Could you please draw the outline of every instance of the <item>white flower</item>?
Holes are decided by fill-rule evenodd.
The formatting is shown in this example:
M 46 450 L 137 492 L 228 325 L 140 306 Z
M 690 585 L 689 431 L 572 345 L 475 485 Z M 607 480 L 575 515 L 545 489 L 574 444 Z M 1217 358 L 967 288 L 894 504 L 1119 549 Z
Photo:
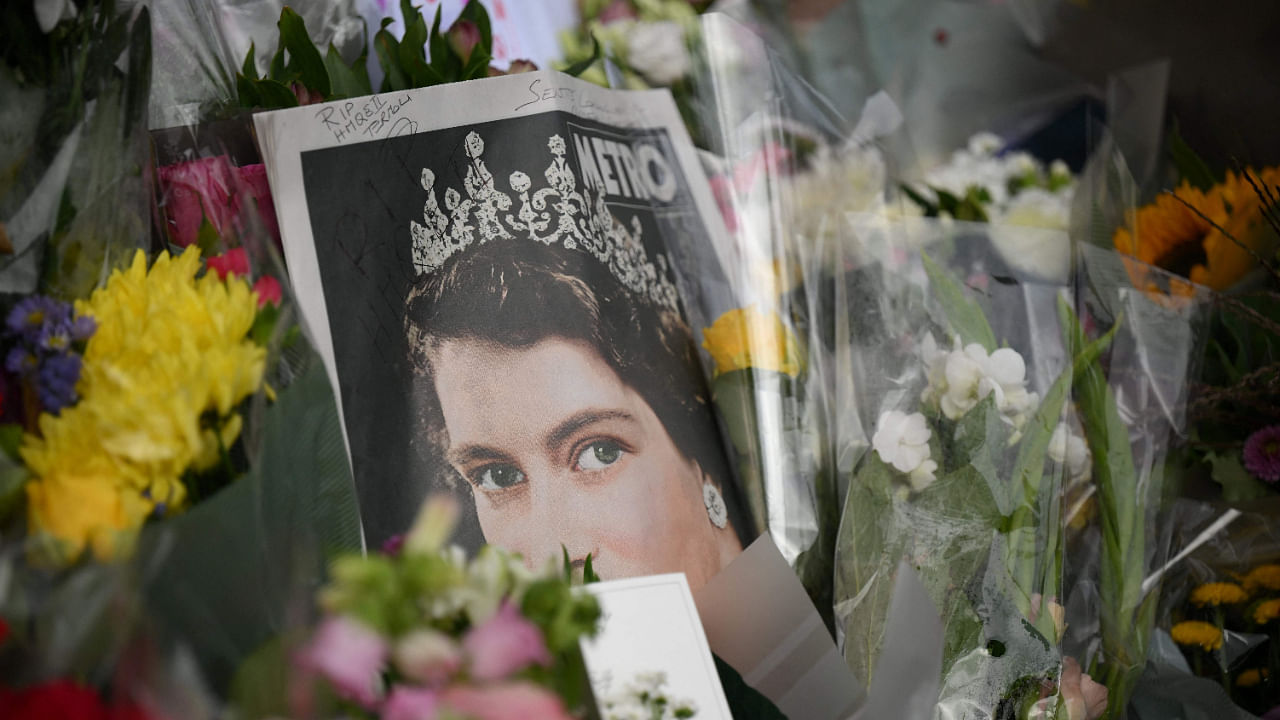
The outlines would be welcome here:
M 395 645 L 392 653 L 396 666 L 406 677 L 430 685 L 440 685 L 446 682 L 461 665 L 462 657 L 460 648 L 450 637 L 438 631 L 427 629 L 417 629 L 403 636 Z
M 691 64 L 683 27 L 675 21 L 636 22 L 627 39 L 626 61 L 629 65 L 657 85 L 670 85 L 685 75 Z
M 922 401 L 936 404 L 948 419 L 958 420 L 989 396 L 993 396 L 996 407 L 1005 422 L 1020 430 L 1038 400 L 1038 396 L 1026 390 L 1026 365 L 1021 355 L 1010 348 L 1001 348 L 989 354 L 981 345 L 975 343 L 947 352 L 940 351 L 930 334 L 921 343 L 921 354 L 927 368 L 928 386 L 921 394 Z
M 60 21 L 74 19 L 77 13 L 76 7 L 72 0 L 34 0 L 34 10 L 38 24 L 42 31 L 47 35 Z
M 1075 480 L 1087 479 L 1091 473 L 1091 454 L 1083 438 L 1073 432 L 1070 426 L 1065 423 L 1060 423 L 1055 429 L 1050 439 L 1047 450 L 1048 457 L 1055 463 L 1066 468 L 1069 479 Z
M 932 433 L 923 414 L 919 413 L 906 414 L 896 410 L 890 410 L 880 416 L 872 442 L 873 447 L 882 461 L 907 475 L 912 488 L 918 492 L 933 482 L 937 463 L 930 458 L 929 441 Z
M 1073 193 L 1070 188 L 1059 192 L 1051 192 L 1038 188 L 1029 188 L 1014 196 L 1002 211 L 991 217 L 990 237 L 994 247 L 1011 267 L 1024 273 L 1056 283 L 1065 283 L 1069 274 L 1071 262 L 1071 245 L 1068 233 Z

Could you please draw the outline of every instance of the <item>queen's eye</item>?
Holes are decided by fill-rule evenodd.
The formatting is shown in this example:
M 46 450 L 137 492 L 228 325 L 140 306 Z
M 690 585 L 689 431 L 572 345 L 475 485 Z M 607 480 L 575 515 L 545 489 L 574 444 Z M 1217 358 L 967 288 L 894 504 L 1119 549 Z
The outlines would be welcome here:
M 578 469 L 585 470 L 602 470 L 619 461 L 625 452 L 618 443 L 608 440 L 597 440 L 588 445 L 577 458 Z
M 525 474 L 515 466 L 507 464 L 493 464 L 481 468 L 472 474 L 471 478 L 472 482 L 479 490 L 492 492 L 504 490 L 520 484 L 526 481 Z

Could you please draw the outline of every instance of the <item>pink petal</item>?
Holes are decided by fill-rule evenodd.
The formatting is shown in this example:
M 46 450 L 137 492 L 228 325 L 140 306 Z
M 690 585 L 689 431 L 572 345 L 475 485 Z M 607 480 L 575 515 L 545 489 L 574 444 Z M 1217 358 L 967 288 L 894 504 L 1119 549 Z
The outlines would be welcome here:
M 321 623 L 309 645 L 304 648 L 295 661 L 299 666 L 318 673 L 328 679 L 339 694 L 370 708 L 375 705 L 379 697 L 380 673 L 384 666 L 388 650 L 385 640 L 377 633 L 358 622 L 343 616 L 331 616 Z
M 439 697 L 436 692 L 424 689 L 404 686 L 396 686 L 392 690 L 381 712 L 381 720 L 435 720 L 438 714 Z
M 496 680 L 505 678 L 532 664 L 547 666 L 551 663 L 551 658 L 539 629 L 519 614 L 514 605 L 508 601 L 504 601 L 498 611 L 486 622 L 470 630 L 463 640 L 463 649 L 469 657 L 472 677 L 479 680 Z
M 449 710 L 477 720 L 571 720 L 559 697 L 540 687 L 526 682 L 516 682 L 479 688 L 469 687 L 456 687 L 445 691 L 442 697 L 442 705 Z

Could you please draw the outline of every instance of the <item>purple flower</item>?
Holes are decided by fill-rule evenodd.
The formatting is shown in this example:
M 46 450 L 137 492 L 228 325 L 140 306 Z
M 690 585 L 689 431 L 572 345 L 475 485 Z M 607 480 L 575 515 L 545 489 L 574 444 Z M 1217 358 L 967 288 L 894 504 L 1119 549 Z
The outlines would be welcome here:
M 69 331 L 72 340 L 78 342 L 87 342 L 97 330 L 96 320 L 92 316 L 86 315 L 77 315 L 71 323 Z
M 381 552 L 386 555 L 394 557 L 399 556 L 404 546 L 405 538 L 404 534 L 396 534 L 387 539 L 381 546 Z
M 540 630 L 521 615 L 510 601 L 504 601 L 497 612 L 486 622 L 471 629 L 463 639 L 463 648 L 470 660 L 471 675 L 474 679 L 485 681 L 503 679 L 533 663 L 545 666 L 550 666 L 551 658 Z
M 1273 425 L 1254 432 L 1246 441 L 1243 450 L 1244 465 L 1247 470 L 1260 479 L 1270 483 L 1280 482 L 1280 425 Z
M 47 412 L 56 415 L 64 408 L 75 403 L 77 399 L 76 386 L 80 376 L 82 365 L 80 356 L 68 353 L 49 356 L 40 364 L 37 376 L 37 392 L 42 408 Z
M 382 720 L 435 720 L 438 713 L 439 698 L 435 691 L 412 687 L 402 686 L 396 686 L 392 690 L 382 710 L 381 715 Z
M 296 658 L 296 663 L 305 669 L 314 671 L 328 679 L 339 695 L 355 701 L 370 709 L 377 703 L 380 693 L 380 673 L 384 666 L 388 651 L 387 644 L 381 635 L 356 621 L 342 616 L 330 616 L 320 625 L 311 641 Z
M 61 322 L 56 324 L 47 324 L 40 330 L 37 340 L 37 346 L 43 351 L 51 353 L 63 353 L 70 349 L 71 343 L 70 323 Z
M 20 374 L 34 371 L 38 366 L 38 359 L 36 355 L 23 347 L 15 347 L 6 355 L 5 366 L 6 370 L 15 374 Z
M 59 324 L 70 319 L 73 312 L 70 305 L 45 296 L 35 295 L 21 300 L 10 312 L 6 320 L 6 326 L 10 333 L 21 337 L 28 342 L 33 343 L 38 339 L 40 332 L 49 324 Z

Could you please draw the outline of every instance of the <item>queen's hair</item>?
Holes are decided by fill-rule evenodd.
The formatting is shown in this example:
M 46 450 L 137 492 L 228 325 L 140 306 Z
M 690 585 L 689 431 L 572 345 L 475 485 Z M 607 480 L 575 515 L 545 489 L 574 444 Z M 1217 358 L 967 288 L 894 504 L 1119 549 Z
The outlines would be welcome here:
M 595 350 L 621 380 L 649 404 L 682 455 L 693 460 L 723 487 L 731 480 L 709 407 L 709 395 L 689 326 L 676 314 L 628 291 L 606 267 L 584 252 L 530 242 L 490 242 L 449 258 L 440 269 L 419 279 L 406 299 L 405 328 L 415 379 L 413 385 L 418 427 L 414 437 L 427 440 L 432 457 L 441 458 L 447 438 L 432 378 L 432 363 L 441 345 L 450 340 L 477 340 L 511 348 L 526 348 L 550 337 L 583 342 Z M 735 494 L 727 487 L 726 498 L 738 532 L 745 531 Z

